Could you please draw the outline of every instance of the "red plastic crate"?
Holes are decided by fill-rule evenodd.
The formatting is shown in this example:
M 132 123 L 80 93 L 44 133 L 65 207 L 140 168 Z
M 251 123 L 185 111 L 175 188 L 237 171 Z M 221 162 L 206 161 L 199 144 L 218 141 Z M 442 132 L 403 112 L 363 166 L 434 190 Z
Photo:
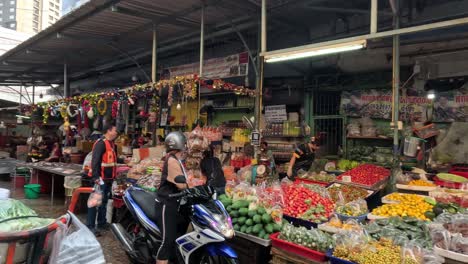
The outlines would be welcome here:
M 447 188 L 456 189 L 460 189 L 462 187 L 462 183 L 458 183 L 454 182 L 445 181 L 441 179 L 436 176 L 432 178 L 434 179 L 433 180 L 436 185 Z
M 449 172 L 449 173 L 461 176 L 467 178 L 468 178 L 468 164 L 457 164 L 453 165 Z
M 280 233 L 275 233 L 270 236 L 272 243 L 273 248 L 274 247 L 279 248 L 292 253 L 297 254 L 309 259 L 321 262 L 325 262 L 327 259 L 327 257 L 325 253 L 319 252 L 299 245 L 286 241 L 282 240 L 278 238 L 279 234 Z

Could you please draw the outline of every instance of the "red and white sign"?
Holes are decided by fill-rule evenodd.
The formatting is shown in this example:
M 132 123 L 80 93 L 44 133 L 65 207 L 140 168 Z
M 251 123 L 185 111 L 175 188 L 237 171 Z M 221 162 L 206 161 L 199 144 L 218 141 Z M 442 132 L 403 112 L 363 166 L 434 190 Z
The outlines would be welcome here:
M 225 57 L 209 59 L 204 61 L 203 70 L 203 79 L 220 79 L 233 77 L 246 76 L 248 72 L 249 57 L 247 52 L 244 52 L 236 54 L 230 55 Z M 168 78 L 172 78 L 178 76 L 182 76 L 194 74 L 199 74 L 199 63 L 193 63 L 169 68 L 165 71 L 169 73 Z

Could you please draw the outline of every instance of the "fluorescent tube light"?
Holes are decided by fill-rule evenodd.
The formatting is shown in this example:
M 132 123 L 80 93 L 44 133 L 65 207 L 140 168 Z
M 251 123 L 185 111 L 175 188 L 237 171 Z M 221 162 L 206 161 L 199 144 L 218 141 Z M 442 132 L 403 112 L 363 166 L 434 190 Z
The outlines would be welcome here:
M 16 115 L 17 118 L 25 119 L 29 119 L 32 117 L 21 115 Z
M 274 54 L 269 54 L 265 56 L 265 62 L 270 63 L 290 60 L 310 57 L 331 54 L 344 52 L 362 49 L 366 46 L 366 40 L 360 40 L 356 41 L 338 44 L 323 46 L 300 49 L 296 51 L 291 51 L 282 53 Z

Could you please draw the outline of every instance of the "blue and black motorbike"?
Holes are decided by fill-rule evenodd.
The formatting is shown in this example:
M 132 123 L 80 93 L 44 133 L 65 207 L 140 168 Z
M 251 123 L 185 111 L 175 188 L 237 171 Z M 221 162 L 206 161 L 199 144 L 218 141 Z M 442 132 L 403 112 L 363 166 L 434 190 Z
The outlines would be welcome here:
M 178 199 L 180 213 L 191 220 L 193 231 L 176 239 L 177 246 L 175 259 L 170 261 L 181 264 L 206 264 L 237 264 L 238 260 L 236 252 L 225 243 L 226 239 L 231 239 L 234 235 L 231 219 L 221 202 L 216 199 L 216 194 L 209 186 L 200 186 L 187 189 L 171 196 Z M 156 194 L 137 187 L 130 187 L 125 191 L 124 202 L 134 218 L 131 224 L 125 229 L 120 223 L 112 224 L 111 229 L 122 245 L 133 263 L 155 263 L 156 255 L 162 241 L 160 230 L 155 221 L 156 209 L 155 205 Z M 185 183 L 185 177 L 178 176 L 177 183 Z

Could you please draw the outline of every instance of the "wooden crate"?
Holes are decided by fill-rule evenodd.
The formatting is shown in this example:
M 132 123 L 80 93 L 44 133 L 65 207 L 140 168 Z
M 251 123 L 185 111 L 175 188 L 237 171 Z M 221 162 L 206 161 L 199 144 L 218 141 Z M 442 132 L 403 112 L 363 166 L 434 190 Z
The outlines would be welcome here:
M 272 260 L 271 258 L 270 264 L 324 264 L 329 262 L 319 262 L 305 258 L 301 256 L 295 255 L 281 249 L 280 249 L 273 247 L 271 249 Z

